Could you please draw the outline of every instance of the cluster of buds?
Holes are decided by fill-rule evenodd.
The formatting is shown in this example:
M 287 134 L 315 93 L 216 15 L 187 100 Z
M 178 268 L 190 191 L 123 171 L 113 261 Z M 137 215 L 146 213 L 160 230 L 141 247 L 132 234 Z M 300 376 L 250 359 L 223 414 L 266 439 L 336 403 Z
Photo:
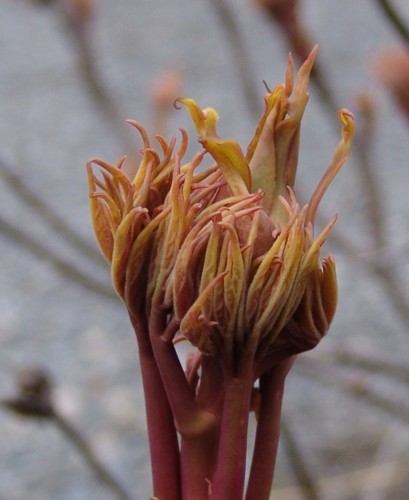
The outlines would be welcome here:
M 307 205 L 300 208 L 294 193 L 301 120 L 308 99 L 307 86 L 315 55 L 314 49 L 296 75 L 290 57 L 285 82 L 265 95 L 265 110 L 245 155 L 236 140 L 219 138 L 216 128 L 218 116 L 213 108 L 202 109 L 195 101 L 185 98 L 178 99 L 176 105 L 187 109 L 195 126 L 202 149 L 190 162 L 182 161 L 188 146 L 187 132 L 183 131 L 180 146 L 176 150 L 176 139 L 169 143 L 157 136 L 160 152 L 154 149 L 144 128 L 138 122 L 129 122 L 141 135 L 144 145 L 140 165 L 132 180 L 123 172 L 124 158 L 115 166 L 96 159 L 88 164 L 91 213 L 96 236 L 103 254 L 110 263 L 115 290 L 125 303 L 135 328 L 143 361 L 141 365 L 143 373 L 147 356 L 151 356 L 150 373 L 154 372 L 182 442 L 178 468 L 181 479 L 174 482 L 175 496 L 169 496 L 169 485 L 161 491 L 160 471 L 154 471 L 155 495 L 160 498 L 178 498 L 181 489 L 186 498 L 242 498 L 247 420 L 254 398 L 254 383 L 301 352 L 313 348 L 327 332 L 336 308 L 337 290 L 334 259 L 330 256 L 321 262 L 320 249 L 335 221 L 335 216 L 318 236 L 314 235 L 315 214 L 324 192 L 348 157 L 354 127 L 351 113 L 341 109 L 342 137 L 330 165 Z M 176 360 L 174 343 L 185 338 L 195 347 L 184 372 Z M 159 410 L 150 400 L 148 374 L 144 374 L 148 421 L 153 426 Z M 254 487 L 252 499 L 260 484 L 268 493 L 272 475 L 265 480 L 261 477 L 250 478 L 249 488 Z M 214 162 L 210 166 L 202 167 L 203 160 L 210 155 Z M 149 437 L 158 438 L 154 428 Z

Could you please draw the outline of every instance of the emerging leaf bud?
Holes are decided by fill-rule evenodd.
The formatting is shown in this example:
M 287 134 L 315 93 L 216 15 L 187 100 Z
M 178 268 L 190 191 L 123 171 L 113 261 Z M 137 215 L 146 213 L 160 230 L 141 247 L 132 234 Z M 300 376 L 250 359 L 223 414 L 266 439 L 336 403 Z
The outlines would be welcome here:
M 159 308 L 165 308 L 176 327 L 171 331 L 186 338 L 204 354 L 220 359 L 224 366 L 234 370 L 244 358 L 254 357 L 254 373 L 261 374 L 279 359 L 312 348 L 327 332 L 335 311 L 337 292 L 334 260 L 330 257 L 320 264 L 320 249 L 335 221 L 334 217 L 320 235 L 314 237 L 314 218 L 321 198 L 338 171 L 348 158 L 354 127 L 352 113 L 341 110 L 342 137 L 330 166 L 320 182 L 308 205 L 300 208 L 294 192 L 301 121 L 308 100 L 307 85 L 315 55 L 315 48 L 295 77 L 291 57 L 285 83 L 268 92 L 265 98 L 265 110 L 245 155 L 236 140 L 219 138 L 216 127 L 218 116 L 213 108 L 202 109 L 193 99 L 178 99 L 177 103 L 187 108 L 196 128 L 203 150 L 187 163 L 182 162 L 187 146 L 187 134 L 183 130 L 180 149 L 175 153 L 175 139 L 169 143 L 159 136 L 160 153 L 153 149 L 144 128 L 136 122 L 130 122 L 141 134 L 144 145 L 141 162 L 134 179 L 129 179 L 121 170 L 124 158 L 115 167 L 97 159 L 88 164 L 91 209 L 96 236 L 103 253 L 111 264 L 114 286 L 132 314 L 149 316 Z M 215 162 L 199 171 L 206 152 Z

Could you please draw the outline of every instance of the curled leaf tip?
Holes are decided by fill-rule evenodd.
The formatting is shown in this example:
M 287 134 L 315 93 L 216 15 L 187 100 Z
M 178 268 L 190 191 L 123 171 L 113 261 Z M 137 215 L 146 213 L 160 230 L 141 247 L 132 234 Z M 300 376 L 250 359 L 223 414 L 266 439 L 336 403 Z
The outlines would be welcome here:
M 308 220 L 314 221 L 316 212 L 319 204 L 324 194 L 333 180 L 347 160 L 348 160 L 355 129 L 355 125 L 353 113 L 344 108 L 339 111 L 339 116 L 342 126 L 342 136 L 335 152 L 331 163 L 314 192 L 309 203 Z
M 180 103 L 180 100 L 183 98 L 176 98 L 173 103 L 173 107 L 177 110 L 180 110 L 182 107 Z
M 190 115 L 197 132 L 201 139 L 210 138 L 217 138 L 216 128 L 216 124 L 219 118 L 217 112 L 212 108 L 202 109 L 195 100 L 188 98 L 178 98 L 175 103 L 185 106 Z
M 345 108 L 342 108 L 339 112 L 339 118 L 341 122 L 343 129 L 343 133 L 351 137 L 352 137 L 355 131 L 355 125 L 354 116 L 352 112 Z

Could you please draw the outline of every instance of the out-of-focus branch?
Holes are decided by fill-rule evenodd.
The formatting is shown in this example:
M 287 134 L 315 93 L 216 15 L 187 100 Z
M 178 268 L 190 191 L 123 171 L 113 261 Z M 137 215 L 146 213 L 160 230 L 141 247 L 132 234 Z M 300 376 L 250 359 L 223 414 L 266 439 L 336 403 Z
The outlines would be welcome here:
M 307 58 L 315 43 L 313 42 L 301 20 L 299 12 L 299 0 L 256 0 L 256 4 L 263 10 L 270 20 L 278 25 L 282 30 L 290 49 L 299 63 L 303 63 Z M 311 72 L 311 80 L 318 92 L 331 117 L 336 117 L 339 108 L 331 88 L 326 81 L 324 74 L 319 62 L 316 60 Z
M 373 406 L 398 419 L 405 424 L 409 424 L 409 406 L 397 402 L 389 399 L 377 393 L 364 382 L 361 378 L 351 379 L 339 370 L 334 370 L 333 364 L 326 363 L 321 360 L 303 357 L 305 358 L 300 357 L 294 368 L 294 372 L 299 374 L 303 377 L 307 376 L 312 379 L 316 380 L 325 385 L 335 388 L 355 397 L 359 398 L 360 401 L 368 403 Z
M 409 368 L 406 366 L 400 365 L 371 357 L 350 352 L 344 349 L 335 349 L 329 352 L 321 353 L 319 357 L 328 362 L 336 361 L 344 366 L 350 366 L 368 371 L 373 373 L 380 374 L 396 379 L 405 383 L 409 383 Z
M 40 259 L 45 260 L 56 270 L 63 276 L 91 291 L 97 293 L 103 297 L 116 300 L 116 296 L 111 287 L 103 285 L 92 277 L 85 274 L 79 269 L 72 264 L 66 261 L 53 251 L 37 241 L 17 227 L 0 217 L 0 234 L 4 235 L 9 239 L 20 245 L 26 250 Z
M 54 8 L 56 13 L 60 19 L 70 37 L 78 59 L 79 70 L 83 80 L 90 95 L 100 111 L 102 112 L 106 120 L 111 126 L 113 132 L 118 138 L 122 144 L 122 149 L 130 155 L 139 153 L 124 124 L 126 118 L 121 111 L 115 99 L 106 85 L 96 65 L 97 58 L 93 48 L 91 28 L 93 19 L 96 13 L 96 6 L 94 0 L 49 0 L 47 4 Z
M 94 262 L 101 265 L 106 269 L 106 263 L 94 246 L 68 225 L 66 221 L 55 212 L 40 196 L 33 192 L 20 176 L 16 173 L 16 169 L 0 155 L 0 176 L 21 200 L 29 207 L 56 232 L 60 235 L 83 255 L 89 258 Z
M 406 446 L 401 438 L 401 431 L 396 427 L 386 426 L 377 440 L 376 448 L 373 453 L 373 461 L 374 467 L 367 470 L 362 476 L 362 486 L 359 496 L 360 500 L 385 500 L 385 492 L 380 489 L 377 491 L 371 491 L 371 486 L 377 483 L 379 470 L 378 472 L 376 464 L 390 464 L 390 467 L 385 468 L 383 479 L 386 483 L 391 485 L 392 489 L 389 496 L 394 496 L 393 489 L 399 482 L 399 478 L 401 470 L 400 465 L 405 459 Z M 401 460 L 393 466 L 393 462 L 397 457 Z
M 102 463 L 93 451 L 86 440 L 83 437 L 65 416 L 55 408 L 54 408 L 51 415 L 53 421 L 57 427 L 70 443 L 72 443 L 89 466 L 94 472 L 116 495 L 119 500 L 129 500 L 131 498 L 120 483 Z
M 392 266 L 393 264 L 390 259 L 386 258 L 388 254 L 385 252 L 367 252 L 358 248 L 344 232 L 335 227 L 331 233 L 331 241 L 335 243 L 339 249 L 373 273 L 378 277 L 379 281 L 385 290 L 386 294 L 399 316 L 406 329 L 409 319 L 409 301 L 407 291 Z
M 94 472 L 103 482 L 108 487 L 114 492 L 118 500 L 130 500 L 130 497 L 124 488 L 106 467 L 102 463 L 82 436 L 71 423 L 56 407 L 53 397 L 53 390 L 51 378 L 43 369 L 35 368 L 25 368 L 18 371 L 16 375 L 16 383 L 18 392 L 15 397 L 8 399 L 0 400 L 0 405 L 17 415 L 27 417 L 38 419 L 47 420 L 54 423 L 68 441 L 71 442 L 89 466 Z
M 373 465 L 369 467 L 363 468 L 329 477 L 319 477 L 316 482 L 322 492 L 324 498 L 334 500 L 343 500 L 346 498 L 362 498 L 363 494 L 371 495 L 371 499 L 377 494 L 382 494 L 382 498 L 386 498 L 385 495 L 388 490 L 392 490 L 399 486 L 402 488 L 408 483 L 408 472 L 409 463 L 407 459 L 401 458 L 391 462 Z M 272 497 L 275 500 L 302 500 L 298 486 L 286 486 L 288 487 L 274 488 Z M 369 474 L 376 479 L 370 482 L 363 482 Z
M 359 165 L 357 171 L 361 178 L 361 185 L 365 186 L 365 190 L 367 199 L 366 208 L 366 219 L 368 222 L 368 227 L 371 232 L 374 247 L 380 250 L 385 246 L 386 239 L 384 223 L 385 219 L 385 210 L 383 204 L 384 197 L 377 178 L 376 173 L 373 168 L 374 162 L 371 154 L 373 145 L 375 122 L 375 107 L 371 96 L 367 93 L 361 93 L 357 99 L 360 115 L 354 141 L 354 152 L 359 161 Z
M 377 2 L 380 7 L 385 15 L 393 25 L 405 43 L 409 45 L 409 28 L 406 24 L 401 16 L 389 0 L 377 0 Z
M 229 40 L 230 44 L 242 84 L 246 102 L 251 116 L 258 117 L 260 106 L 260 102 L 256 92 L 253 90 L 256 88 L 251 77 L 253 73 L 250 60 L 247 54 L 246 48 L 242 41 L 242 36 L 238 27 L 232 10 L 225 0 L 210 0 L 215 11 L 219 17 L 225 32 Z
M 288 459 L 294 473 L 297 482 L 305 500 L 318 500 L 322 498 L 320 493 L 318 484 L 312 478 L 307 464 L 299 445 L 292 432 L 287 422 L 285 415 L 284 414 L 281 424 L 281 435 L 285 449 L 286 449 Z

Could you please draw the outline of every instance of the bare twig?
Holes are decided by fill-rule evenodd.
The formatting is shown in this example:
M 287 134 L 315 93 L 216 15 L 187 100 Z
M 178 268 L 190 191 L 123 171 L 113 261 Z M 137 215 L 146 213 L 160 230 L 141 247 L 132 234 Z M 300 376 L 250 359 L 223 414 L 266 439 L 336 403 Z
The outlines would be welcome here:
M 309 469 L 301 451 L 299 444 L 293 435 L 292 431 L 287 423 L 288 421 L 284 414 L 281 424 L 281 434 L 284 446 L 286 450 L 288 459 L 293 470 L 298 484 L 305 500 L 318 500 L 322 497 L 317 484 L 311 477 Z
M 375 493 L 383 492 L 382 498 L 389 498 L 386 492 L 391 489 L 408 484 L 408 473 L 409 463 L 408 459 L 400 458 L 395 461 L 363 468 L 329 477 L 321 477 L 315 481 L 323 493 L 324 498 L 334 500 L 344 500 L 347 498 L 361 498 L 361 495 Z M 277 500 L 304 500 L 297 485 L 273 489 L 272 499 Z M 370 483 L 364 482 L 365 477 L 370 473 L 373 479 Z
M 324 357 L 324 360 L 329 362 L 334 361 L 338 362 L 345 366 L 350 366 L 366 370 L 366 371 L 384 375 L 409 384 L 409 367 L 388 362 L 382 359 L 377 359 L 364 355 L 358 354 L 341 349 L 337 349 L 328 353 L 320 354 L 320 358 Z
M 301 19 L 298 0 L 258 0 L 256 2 L 272 22 L 276 23 L 281 29 L 287 41 L 289 47 L 300 64 L 302 64 L 307 58 L 314 45 Z M 332 119 L 337 116 L 338 106 L 334 95 L 331 88 L 327 82 L 319 62 L 316 60 L 311 72 L 311 81 L 315 86 L 323 103 Z
M 130 497 L 121 484 L 101 462 L 95 454 L 87 442 L 64 415 L 54 408 L 52 414 L 52 419 L 59 429 L 67 439 L 68 441 L 72 443 L 90 467 L 95 473 L 116 495 L 119 500 L 130 500 Z
M 397 402 L 389 399 L 377 393 L 360 379 L 352 380 L 339 371 L 335 371 L 333 365 L 314 359 L 309 359 L 305 358 L 299 358 L 299 362 L 295 364 L 295 372 L 303 376 L 307 375 L 311 378 L 331 387 L 338 389 L 350 395 L 357 397 L 360 401 L 368 403 L 373 406 L 396 418 L 405 424 L 409 424 L 409 406 Z
M 405 43 L 409 45 L 409 29 L 408 27 L 398 12 L 389 0 L 377 0 L 378 5 L 380 6 L 383 12 L 389 20 L 393 25 Z
M 17 395 L 11 399 L 0 400 L 0 404 L 5 408 L 17 415 L 37 419 L 53 421 L 68 441 L 72 443 L 90 467 L 105 484 L 108 487 L 114 492 L 119 500 L 130 500 L 130 497 L 118 480 L 112 474 L 101 462 L 83 437 L 70 422 L 56 407 L 53 396 L 53 385 L 50 375 L 43 369 L 35 367 L 27 367 L 17 371 L 16 375 Z
M 87 88 L 98 109 L 103 113 L 106 120 L 111 126 L 112 130 L 122 143 L 122 148 L 129 154 L 133 153 L 138 154 L 136 147 L 124 124 L 126 118 L 119 108 L 115 99 L 111 94 L 99 72 L 96 63 L 97 59 L 92 46 L 91 33 L 91 25 L 92 15 L 82 16 L 72 7 L 73 2 L 69 2 L 62 0 L 54 0 L 56 10 L 61 20 L 71 37 L 78 59 L 80 73 Z
M 246 102 L 251 116 L 258 116 L 260 106 L 257 94 L 254 90 L 255 86 L 251 76 L 253 72 L 251 68 L 251 63 L 247 54 L 246 48 L 243 43 L 241 34 L 233 13 L 228 4 L 225 0 L 211 0 L 212 6 L 219 17 L 231 46 L 242 84 Z
M 385 208 L 383 204 L 384 197 L 374 169 L 374 161 L 371 154 L 373 145 L 375 122 L 375 107 L 371 97 L 368 93 L 361 93 L 357 99 L 361 118 L 358 123 L 354 140 L 354 151 L 359 163 L 357 171 L 361 178 L 361 184 L 364 188 L 367 199 L 366 208 L 366 219 L 368 223 L 368 227 L 371 233 L 373 244 L 375 248 L 382 250 L 386 242 L 386 237 L 384 224 L 385 218 Z
M 86 257 L 90 258 L 94 262 L 101 265 L 106 269 L 106 264 L 100 253 L 88 240 L 82 238 L 80 234 L 67 224 L 67 222 L 54 211 L 40 196 L 33 192 L 20 176 L 16 173 L 16 169 L 6 160 L 0 156 L 0 176 L 21 200 L 29 207 L 56 232 Z
M 9 239 L 22 246 L 23 248 L 39 258 L 45 260 L 63 276 L 87 289 L 107 298 L 116 300 L 116 296 L 111 287 L 103 285 L 92 277 L 85 274 L 79 269 L 72 264 L 64 260 L 56 253 L 41 243 L 38 242 L 19 228 L 0 217 L 0 234 L 4 235 Z
M 404 462 L 404 449 L 405 445 L 401 438 L 401 432 L 397 427 L 386 426 L 380 437 L 378 445 L 373 457 L 373 464 L 392 464 L 394 460 L 399 456 Z M 371 491 L 371 486 L 377 483 L 379 471 L 376 465 L 372 468 L 370 468 L 362 476 L 362 487 L 359 496 L 360 500 L 384 500 L 385 496 L 385 492 L 380 489 Z M 393 466 L 385 468 L 383 480 L 391 485 L 399 484 L 400 467 L 397 462 L 394 468 Z M 393 496 L 392 491 L 390 496 Z
M 348 235 L 338 227 L 334 227 L 331 233 L 330 239 L 336 246 L 348 256 L 364 266 L 364 268 L 373 273 L 379 280 L 385 291 L 385 294 L 389 299 L 400 319 L 406 330 L 409 320 L 409 302 L 408 293 L 400 279 L 393 268 L 394 262 L 387 258 L 389 254 L 383 251 L 379 252 L 367 252 L 362 249 L 358 248 Z M 322 217 L 318 213 L 318 219 L 322 221 Z

